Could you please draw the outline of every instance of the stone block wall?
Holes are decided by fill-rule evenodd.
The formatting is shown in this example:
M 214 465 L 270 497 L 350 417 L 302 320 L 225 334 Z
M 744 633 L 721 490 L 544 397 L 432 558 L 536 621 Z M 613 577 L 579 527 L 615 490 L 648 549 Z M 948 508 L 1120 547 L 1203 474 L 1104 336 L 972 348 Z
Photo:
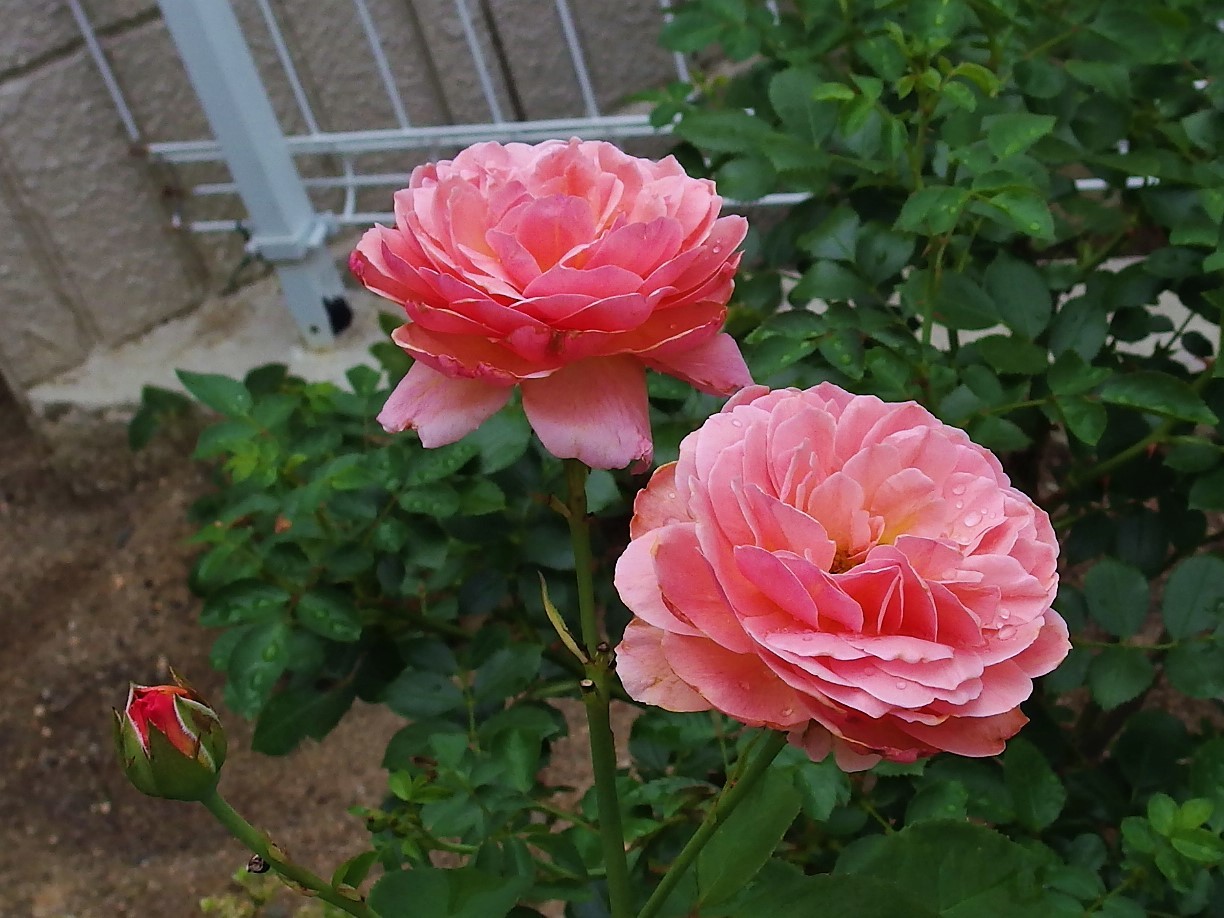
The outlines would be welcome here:
M 182 190 L 199 181 L 225 180 L 225 170 L 209 165 L 174 170 L 151 162 L 132 146 L 65 0 L 0 0 L 0 237 L 0 376 L 15 394 L 79 365 L 95 350 L 113 347 L 191 309 L 227 280 L 242 255 L 238 237 L 193 235 L 172 229 L 171 215 L 182 207 L 193 219 L 241 216 L 234 200 L 181 200 Z M 408 116 L 414 125 L 492 121 L 452 0 L 367 0 Z M 314 112 L 324 132 L 397 126 L 351 0 L 270 0 Z M 82 0 L 85 9 L 145 141 L 193 140 L 211 134 L 153 0 Z M 584 110 L 552 0 L 467 0 L 506 119 L 580 116 Z M 674 78 L 671 59 L 654 43 L 661 21 L 657 0 L 570 0 L 599 103 L 608 112 L 632 93 Z M 307 130 L 254 0 L 232 0 L 285 133 Z M 426 154 L 362 156 L 361 170 L 409 171 Z M 359 202 L 363 208 L 387 210 L 392 188 L 364 190 Z M 303 174 L 338 174 L 338 163 L 319 157 L 298 162 Z M 318 194 L 319 209 L 338 208 L 338 194 Z

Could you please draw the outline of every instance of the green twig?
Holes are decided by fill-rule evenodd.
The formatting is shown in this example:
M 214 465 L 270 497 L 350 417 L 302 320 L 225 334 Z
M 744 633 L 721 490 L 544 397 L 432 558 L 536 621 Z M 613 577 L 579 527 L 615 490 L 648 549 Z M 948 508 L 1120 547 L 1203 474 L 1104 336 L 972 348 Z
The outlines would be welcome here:
M 568 458 L 565 462 L 566 497 L 565 506 L 575 563 L 581 635 L 588 659 L 582 684 L 584 705 L 588 722 L 600 835 L 607 875 L 606 879 L 612 918 L 629 918 L 632 909 L 626 853 L 616 783 L 617 762 L 609 712 L 613 681 L 610 654 L 599 633 L 595 607 L 592 553 L 585 487 L 589 469 L 579 461 Z
M 267 836 L 249 823 L 241 816 L 214 790 L 210 796 L 200 801 L 226 829 L 229 833 L 262 859 L 269 867 L 282 877 L 328 903 L 358 918 L 378 918 L 377 914 L 358 898 L 353 898 L 338 890 L 329 883 L 311 872 L 287 859 L 270 841 Z
M 740 804 L 786 744 L 787 734 L 776 732 L 771 734 L 763 747 L 737 780 L 732 778 L 707 812 L 701 825 L 677 857 L 638 915 L 638 918 L 653 918 L 659 911 L 684 874 L 716 831 Z

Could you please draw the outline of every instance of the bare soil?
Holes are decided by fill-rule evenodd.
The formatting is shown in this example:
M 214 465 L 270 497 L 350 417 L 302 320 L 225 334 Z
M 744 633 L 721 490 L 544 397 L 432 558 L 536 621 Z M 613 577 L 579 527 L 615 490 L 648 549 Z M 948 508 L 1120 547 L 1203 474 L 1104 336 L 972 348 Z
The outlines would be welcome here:
M 247 863 L 247 854 L 197 805 L 147 799 L 130 787 L 116 766 L 111 739 L 111 708 L 124 704 L 127 682 L 166 682 L 170 663 L 210 699 L 220 700 L 220 680 L 206 660 L 212 637 L 195 623 L 199 601 L 185 587 L 190 560 L 186 508 L 208 485 L 183 448 L 155 474 L 139 477 L 134 484 L 94 486 L 53 471 L 46 445 L 28 430 L 17 407 L 0 397 L 0 771 L 0 915 L 15 918 L 175 918 L 198 915 L 200 898 L 237 892 L 229 878 Z M 249 726 L 221 707 L 232 741 L 221 787 L 232 804 L 300 861 L 323 873 L 366 847 L 367 833 L 348 807 L 377 804 L 386 786 L 380 754 L 400 721 L 384 709 L 358 706 L 323 743 L 310 743 L 289 756 L 275 760 L 248 752 Z M 276 904 L 262 915 L 292 914 L 292 906 Z

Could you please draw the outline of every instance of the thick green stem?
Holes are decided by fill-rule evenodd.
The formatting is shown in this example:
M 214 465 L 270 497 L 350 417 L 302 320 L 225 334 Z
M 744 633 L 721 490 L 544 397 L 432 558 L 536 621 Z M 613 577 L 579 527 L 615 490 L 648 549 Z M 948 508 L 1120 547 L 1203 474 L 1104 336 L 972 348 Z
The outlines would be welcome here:
M 754 785 L 765 772 L 787 742 L 787 734 L 778 732 L 771 734 L 766 743 L 738 780 L 730 779 L 723 791 L 707 812 L 701 825 L 677 857 L 639 914 L 637 918 L 651 918 L 658 913 L 675 887 L 709 840 L 749 793 Z
M 584 681 L 584 706 L 587 714 L 601 844 L 604 855 L 611 918 L 630 918 L 632 907 L 628 869 L 616 781 L 617 766 L 614 740 L 610 722 L 608 685 L 610 674 L 605 660 L 597 659 L 588 665 L 589 679 Z
M 594 656 L 600 639 L 595 610 L 592 556 L 585 487 L 589 469 L 578 460 L 566 459 L 564 463 L 567 492 L 566 500 L 567 518 L 573 548 L 578 594 L 581 635 L 588 656 Z
M 290 861 L 272 845 L 268 837 L 245 820 L 214 790 L 210 796 L 200 801 L 226 829 L 229 833 L 262 859 L 268 866 L 282 877 L 320 899 L 358 918 L 378 918 L 377 914 L 363 902 L 342 893 L 326 881 L 304 868 Z
M 566 499 L 565 504 L 575 563 L 582 640 L 590 661 L 585 666 L 586 676 L 582 684 L 589 731 L 600 835 L 605 863 L 611 918 L 628 918 L 631 914 L 631 898 L 628 870 L 616 783 L 617 762 L 609 712 L 612 689 L 611 656 L 600 635 L 596 616 L 593 577 L 593 564 L 585 488 L 589 470 L 580 461 L 565 459 Z

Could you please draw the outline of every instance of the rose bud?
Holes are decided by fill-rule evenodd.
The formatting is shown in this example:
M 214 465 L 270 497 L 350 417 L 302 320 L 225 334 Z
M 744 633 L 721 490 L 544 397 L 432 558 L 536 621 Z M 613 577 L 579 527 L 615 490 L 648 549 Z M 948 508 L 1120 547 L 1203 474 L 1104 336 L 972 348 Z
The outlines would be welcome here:
M 149 796 L 167 799 L 198 801 L 207 797 L 214 791 L 226 753 L 226 737 L 217 715 L 200 696 L 175 676 L 176 685 L 142 686 L 131 684 L 124 712 L 115 711 L 116 743 L 123 770 L 135 787 Z

